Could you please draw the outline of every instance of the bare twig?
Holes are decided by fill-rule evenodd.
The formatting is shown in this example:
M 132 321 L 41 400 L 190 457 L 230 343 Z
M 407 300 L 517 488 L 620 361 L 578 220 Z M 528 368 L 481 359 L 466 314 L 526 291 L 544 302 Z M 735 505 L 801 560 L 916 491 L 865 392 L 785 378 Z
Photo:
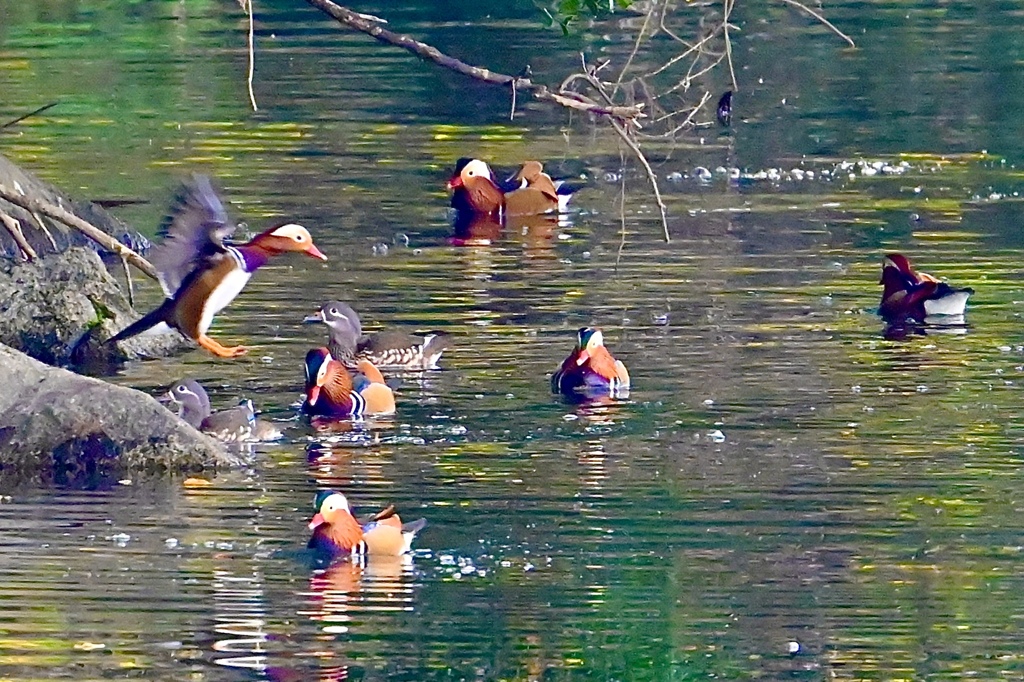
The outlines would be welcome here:
M 626 175 L 624 171 L 625 165 L 625 155 L 620 146 L 620 171 L 621 175 L 620 194 L 620 213 L 621 235 L 619 247 L 617 253 L 615 264 L 615 269 L 617 272 L 626 243 L 627 235 L 625 210 L 626 188 Z
M 120 260 L 122 265 L 127 285 L 129 305 L 134 307 L 135 303 L 134 300 L 133 281 L 127 258 L 122 255 Z
M 662 198 L 656 176 L 641 148 L 631 136 L 631 132 L 618 119 L 610 118 L 609 123 L 642 164 L 650 181 L 655 198 L 660 210 L 663 232 L 666 243 L 670 243 L 671 239 L 667 221 L 667 209 Z M 612 100 L 595 74 L 598 69 L 588 69 L 584 55 L 581 54 L 584 75 L 586 79 L 601 95 L 607 102 Z M 638 127 L 638 122 L 632 121 L 633 125 Z
M 494 72 L 489 69 L 473 66 L 443 53 L 436 48 L 405 35 L 399 35 L 382 27 L 378 21 L 372 21 L 329 0 L 306 0 L 309 4 L 349 27 L 367 34 L 381 42 L 404 49 L 424 59 L 456 72 L 483 82 L 512 87 L 531 93 L 534 98 L 554 102 L 564 107 L 631 122 L 644 116 L 642 104 L 630 106 L 603 106 L 584 97 L 555 93 L 545 85 L 533 82 L 530 78 L 522 78 Z
M 665 64 L 651 72 L 645 74 L 644 78 L 649 78 L 661 73 L 680 61 L 684 59 L 689 55 L 696 51 L 701 51 L 703 46 L 712 39 L 722 30 L 722 26 L 719 27 L 705 35 L 701 40 L 691 46 L 686 50 L 670 59 Z
M 24 120 L 47 110 L 55 106 L 61 102 L 56 101 L 45 105 L 12 120 L 0 125 L 0 130 L 11 127 Z
M 656 176 L 648 161 L 638 145 L 631 137 L 618 121 L 612 119 L 611 121 L 613 128 L 637 157 L 645 169 L 648 178 L 651 184 L 655 199 L 659 207 L 665 242 L 670 244 L 671 240 L 667 220 L 667 209 L 662 198 Z
M 641 134 L 642 137 L 649 138 L 663 138 L 670 137 L 689 126 L 694 125 L 693 120 L 696 115 L 711 97 L 711 93 L 706 90 L 700 102 L 696 106 L 692 108 L 683 122 L 666 132 L 658 134 Z M 674 112 L 665 117 L 677 115 L 680 112 Z
M 41 214 L 54 219 L 77 230 L 104 248 L 122 257 L 152 279 L 158 279 L 156 271 L 148 261 L 133 250 L 125 246 L 109 235 L 81 218 L 58 206 L 41 200 L 27 197 L 0 183 L 0 197 L 28 211 Z
M 796 0 L 783 0 L 784 2 L 805 12 L 818 20 L 837 35 L 848 43 L 850 47 L 856 47 L 854 41 L 847 35 L 830 22 L 822 15 L 818 12 Z
M 31 216 L 39 228 L 47 238 L 55 252 L 59 250 L 56 241 L 46 224 L 42 216 L 35 212 L 31 212 Z
M 35 251 L 25 238 L 21 228 L 20 222 L 11 216 L 0 210 L 0 222 L 2 222 L 27 260 L 34 260 L 39 257 Z
M 238 0 L 243 10 L 247 12 L 248 18 L 248 37 L 247 41 L 248 53 L 248 71 L 247 78 L 248 94 L 253 111 L 258 111 L 257 105 L 254 94 L 253 86 L 255 65 L 254 46 L 254 21 L 252 0 Z
M 734 0 L 723 0 L 723 15 L 722 27 L 725 45 L 725 52 L 730 74 L 733 90 L 737 91 L 739 88 L 735 73 L 732 56 L 731 42 L 729 32 L 729 20 Z
M 652 17 L 657 7 L 657 2 L 652 0 L 649 7 L 643 23 L 637 36 L 632 50 L 625 63 L 620 71 L 617 79 L 612 89 L 612 95 L 617 94 L 619 88 L 622 83 L 626 73 L 630 67 L 637 54 Z

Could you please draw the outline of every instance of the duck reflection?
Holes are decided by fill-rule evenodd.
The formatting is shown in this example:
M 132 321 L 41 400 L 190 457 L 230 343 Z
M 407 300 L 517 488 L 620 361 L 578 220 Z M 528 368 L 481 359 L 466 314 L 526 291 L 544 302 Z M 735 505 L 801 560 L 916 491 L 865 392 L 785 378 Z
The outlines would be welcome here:
M 351 557 L 337 562 L 324 569 L 314 572 L 309 583 L 309 607 L 299 613 L 319 623 L 320 632 L 330 635 L 348 634 L 356 616 L 370 612 L 395 611 L 410 611 L 414 610 L 416 586 L 414 566 L 411 555 L 402 557 L 394 556 Z
M 520 240 L 531 255 L 552 252 L 555 233 L 560 224 L 558 215 L 510 216 L 503 223 L 493 216 L 460 212 L 455 217 L 453 224 L 453 234 L 449 243 L 458 246 L 487 246 L 496 243 L 503 237 Z
M 576 413 L 581 422 L 589 426 L 614 426 L 625 414 L 622 409 L 623 404 L 622 399 L 628 396 L 628 391 L 625 396 L 614 398 L 607 395 L 596 396 L 588 398 L 580 397 L 573 402 L 577 405 Z
M 918 322 L 912 319 L 907 319 L 891 322 L 884 327 L 882 334 L 884 339 L 892 341 L 902 341 L 921 336 L 926 336 L 930 334 L 965 335 L 969 329 L 963 315 L 956 316 L 943 316 L 940 322 L 932 322 L 937 319 L 934 315 L 927 323 Z

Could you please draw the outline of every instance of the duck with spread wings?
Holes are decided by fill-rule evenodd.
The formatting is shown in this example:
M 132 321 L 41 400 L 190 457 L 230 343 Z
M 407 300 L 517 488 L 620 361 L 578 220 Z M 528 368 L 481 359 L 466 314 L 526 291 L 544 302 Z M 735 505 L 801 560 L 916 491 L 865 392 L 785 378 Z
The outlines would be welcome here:
M 287 252 L 298 252 L 322 260 L 328 259 L 315 245 L 308 229 L 295 223 L 285 223 L 266 230 L 247 242 L 235 245 L 226 241 L 235 230 L 208 177 L 196 174 L 179 192 L 161 228 L 164 239 L 150 254 L 166 298 L 160 306 L 120 332 L 109 341 L 114 343 L 151 330 L 175 329 L 218 357 L 231 358 L 244 354 L 247 350 L 244 346 L 225 347 L 207 335 L 214 316 L 238 295 L 254 272 L 274 256 Z

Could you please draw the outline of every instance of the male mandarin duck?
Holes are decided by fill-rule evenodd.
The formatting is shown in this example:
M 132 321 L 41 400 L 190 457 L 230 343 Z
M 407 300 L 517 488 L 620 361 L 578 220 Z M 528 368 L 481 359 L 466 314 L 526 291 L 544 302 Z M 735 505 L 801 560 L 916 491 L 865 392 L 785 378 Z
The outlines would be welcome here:
M 884 256 L 882 275 L 879 283 L 884 286 L 879 312 L 884 319 L 890 322 L 911 319 L 923 322 L 926 317 L 935 315 L 962 316 L 965 311 L 967 300 L 974 291 L 970 288 L 955 288 L 926 273 L 915 272 L 906 257 L 901 254 L 894 253 Z
M 353 375 L 341 362 L 333 359 L 328 349 L 323 347 L 309 350 L 305 358 L 306 398 L 302 407 L 303 411 L 309 415 L 336 418 L 361 417 L 365 415 L 392 415 L 396 409 L 394 394 L 377 368 L 367 360 L 358 360 L 356 368 L 358 372 Z
M 565 209 L 570 192 L 561 195 L 555 183 L 543 170 L 541 164 L 535 161 L 527 162 L 514 177 L 503 183 L 497 182 L 487 163 L 477 159 L 460 159 L 452 176 L 447 183 L 448 189 L 453 191 L 451 203 L 453 207 L 460 211 L 499 217 L 512 216 L 535 215 Z
M 183 186 L 161 228 L 166 238 L 150 252 L 166 298 L 160 306 L 113 337 L 111 343 L 123 340 L 155 328 L 172 327 L 218 357 L 229 358 L 244 354 L 247 349 L 241 346 L 226 347 L 206 335 L 214 316 L 239 294 L 253 273 L 273 256 L 287 252 L 299 252 L 324 261 L 328 258 L 315 246 L 308 230 L 299 224 L 289 223 L 268 229 L 244 244 L 231 245 L 224 242 L 236 229 L 229 221 L 222 205 L 207 176 L 195 175 L 191 182 Z
M 331 301 L 324 304 L 317 313 L 304 318 L 304 323 L 324 323 L 329 329 L 328 348 L 333 358 L 350 368 L 355 368 L 360 360 L 366 360 L 379 368 L 416 370 L 437 369 L 437 363 L 445 349 L 450 346 L 448 335 L 431 333 L 424 336 L 412 335 L 399 330 L 387 330 L 369 335 L 363 335 L 359 316 L 350 306 L 339 301 Z
M 581 328 L 578 332 L 576 346 L 551 378 L 552 391 L 569 396 L 609 394 L 613 397 L 625 397 L 628 393 L 630 382 L 628 371 L 622 362 L 615 359 L 604 345 L 602 331 L 594 328 Z
M 404 525 L 392 504 L 362 524 L 352 515 L 347 498 L 342 493 L 326 490 L 318 493 L 315 500 L 316 511 L 308 526 L 313 533 L 306 547 L 318 553 L 334 557 L 345 555 L 396 556 L 409 553 L 415 535 L 426 526 L 427 520 L 422 518 Z
M 255 441 L 268 441 L 280 439 L 283 435 L 277 427 L 267 421 L 256 418 L 252 401 L 247 399 L 241 401 L 238 406 L 227 410 L 212 412 L 208 395 L 204 388 L 195 380 L 188 379 L 175 383 L 166 395 L 167 399 L 177 405 L 179 417 L 195 428 L 226 442 Z

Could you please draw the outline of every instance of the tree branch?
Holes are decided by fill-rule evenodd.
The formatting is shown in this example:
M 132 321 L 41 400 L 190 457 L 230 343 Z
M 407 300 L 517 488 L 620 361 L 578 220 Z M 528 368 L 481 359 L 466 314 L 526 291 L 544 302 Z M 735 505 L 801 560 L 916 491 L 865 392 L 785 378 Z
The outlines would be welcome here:
M 383 43 L 404 49 L 423 59 L 476 80 L 502 86 L 507 86 L 528 92 L 536 99 L 553 102 L 568 108 L 625 121 L 632 121 L 645 116 L 642 104 L 630 106 L 603 106 L 583 98 L 578 98 L 555 93 L 545 85 L 533 82 L 530 78 L 523 78 L 494 72 L 488 69 L 471 65 L 443 53 L 436 48 L 405 35 L 397 34 L 382 27 L 379 22 L 341 6 L 329 0 L 305 0 L 310 4 L 346 26 L 364 33 Z
M 51 203 L 25 196 L 12 190 L 0 183 L 0 198 L 5 200 L 27 211 L 47 216 L 77 230 L 104 248 L 122 257 L 152 279 L 158 280 L 156 271 L 148 261 L 133 250 L 125 246 L 103 231 L 88 222 L 64 209 Z
M 855 48 L 856 46 L 853 40 L 824 17 L 823 15 L 802 3 L 795 0 L 783 0 L 784 2 L 805 12 L 822 23 L 833 32 L 847 42 L 849 46 Z
M 10 234 L 27 260 L 32 261 L 39 257 L 25 238 L 21 228 L 20 222 L 11 216 L 0 210 L 0 220 L 6 229 Z

